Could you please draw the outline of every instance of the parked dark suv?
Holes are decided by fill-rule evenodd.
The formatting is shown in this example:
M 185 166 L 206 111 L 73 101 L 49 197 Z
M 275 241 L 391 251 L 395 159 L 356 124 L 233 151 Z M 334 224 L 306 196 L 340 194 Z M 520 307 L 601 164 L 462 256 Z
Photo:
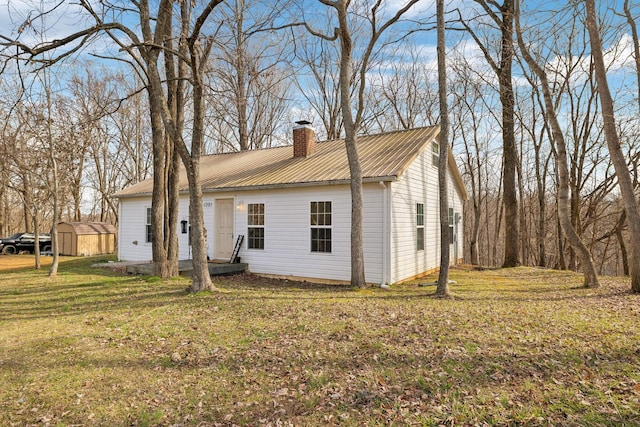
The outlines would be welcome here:
M 6 238 L 0 239 L 0 250 L 5 254 L 16 254 L 22 251 L 28 251 L 32 254 L 35 250 L 35 235 L 32 233 L 18 233 Z M 39 234 L 39 245 L 41 253 L 51 251 L 51 235 L 43 233 L 44 234 Z

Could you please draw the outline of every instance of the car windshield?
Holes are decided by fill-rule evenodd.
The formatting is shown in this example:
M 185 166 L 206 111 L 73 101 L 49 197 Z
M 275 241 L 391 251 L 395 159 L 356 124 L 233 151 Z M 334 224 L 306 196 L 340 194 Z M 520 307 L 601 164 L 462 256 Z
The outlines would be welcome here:
M 13 235 L 6 238 L 4 239 L 17 239 L 21 237 L 23 233 L 17 233 Z

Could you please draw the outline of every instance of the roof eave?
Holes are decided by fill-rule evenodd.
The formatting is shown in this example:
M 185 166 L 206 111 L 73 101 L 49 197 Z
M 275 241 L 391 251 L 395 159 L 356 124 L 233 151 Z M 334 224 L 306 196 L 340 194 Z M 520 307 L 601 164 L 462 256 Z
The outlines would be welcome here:
M 335 180 L 302 182 L 290 183 L 279 183 L 259 185 L 245 186 L 213 187 L 202 187 L 203 194 L 204 193 L 243 191 L 268 190 L 290 188 L 323 186 L 342 185 L 348 185 L 351 179 L 337 179 Z M 363 178 L 363 183 L 382 182 L 390 182 L 397 181 L 398 177 L 395 175 L 386 175 L 388 176 L 366 177 Z M 150 197 L 153 193 L 149 192 L 141 192 L 143 193 L 125 194 L 115 194 L 111 196 L 118 199 L 146 197 Z M 181 190 L 179 194 L 189 194 L 188 190 Z

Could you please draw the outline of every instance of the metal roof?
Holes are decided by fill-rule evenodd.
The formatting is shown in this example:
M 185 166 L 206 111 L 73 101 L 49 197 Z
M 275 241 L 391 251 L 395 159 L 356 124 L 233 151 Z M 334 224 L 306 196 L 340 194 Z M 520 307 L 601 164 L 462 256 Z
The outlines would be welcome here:
M 62 222 L 58 225 L 67 225 L 71 227 L 77 235 L 109 234 L 117 234 L 117 228 L 113 225 L 109 223 L 103 222 Z
M 202 156 L 200 162 L 200 177 L 203 192 L 257 189 L 309 185 L 348 183 L 350 175 L 344 139 L 316 143 L 315 153 L 307 157 L 293 158 L 293 150 L 292 145 L 266 149 Z M 422 128 L 358 137 L 357 147 L 364 181 L 392 181 L 398 179 L 415 158 L 439 135 L 439 125 Z M 152 179 L 148 179 L 116 193 L 115 197 L 134 197 L 152 194 Z M 181 169 L 179 183 L 179 191 L 188 191 L 188 185 L 184 168 Z M 466 193 L 461 178 L 457 183 L 466 199 Z M 450 161 L 454 173 L 459 179 L 459 173 L 455 163 Z

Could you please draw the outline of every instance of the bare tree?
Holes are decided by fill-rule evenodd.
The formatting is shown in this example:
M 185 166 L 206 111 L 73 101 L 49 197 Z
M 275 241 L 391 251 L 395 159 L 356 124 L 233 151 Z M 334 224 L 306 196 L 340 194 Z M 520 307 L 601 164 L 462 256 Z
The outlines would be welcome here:
M 604 132 L 612 162 L 615 169 L 621 194 L 624 202 L 627 218 L 631 231 L 630 235 L 631 247 L 631 264 L 630 268 L 631 280 L 631 290 L 635 293 L 640 293 L 640 212 L 635 195 L 630 173 L 621 148 L 615 121 L 615 115 L 613 101 L 608 84 L 601 39 L 598 27 L 594 0 L 585 0 L 586 12 L 586 24 L 588 31 L 597 84 L 597 91 L 599 95 L 602 108 L 602 113 Z
M 445 12 L 444 0 L 437 0 L 437 51 L 438 73 L 438 87 L 441 128 L 440 133 L 438 170 L 440 241 L 440 267 L 436 292 L 437 297 L 450 297 L 448 282 L 450 257 L 450 237 L 448 207 L 448 153 L 450 149 L 449 144 L 449 116 L 446 62 Z
M 485 58 L 498 77 L 500 89 L 499 90 L 502 109 L 503 170 L 503 179 L 505 230 L 504 260 L 503 267 L 513 267 L 519 265 L 519 235 L 518 202 L 516 182 L 516 172 L 519 159 L 515 138 L 514 109 L 514 98 L 512 76 L 512 70 L 514 54 L 513 28 L 514 0 L 504 0 L 501 5 L 494 1 L 486 0 L 474 0 L 486 13 L 494 24 L 499 28 L 501 36 L 500 43 L 500 59 L 496 60 L 487 45 L 483 43 L 467 22 L 460 20 L 466 29 L 472 36 L 483 53 Z
M 382 0 L 377 0 L 369 10 L 365 11 L 369 24 L 369 38 L 364 48 L 361 62 L 357 71 L 359 78 L 359 85 L 357 91 L 357 102 L 355 108 L 352 104 L 353 74 L 353 54 L 354 48 L 352 36 L 352 26 L 349 21 L 350 0 L 320 0 L 321 3 L 334 9 L 337 16 L 338 25 L 333 36 L 326 36 L 312 29 L 306 24 L 307 29 L 313 34 L 328 40 L 340 39 L 340 70 L 339 75 L 340 97 L 340 105 L 345 133 L 345 143 L 350 171 L 350 185 L 352 206 L 351 221 L 351 286 L 362 288 L 366 285 L 365 281 L 363 239 L 363 207 L 362 174 L 357 148 L 357 133 L 362 121 L 363 113 L 365 109 L 364 98 L 366 83 L 366 73 L 376 44 L 384 32 L 401 18 L 418 0 L 410 0 L 390 18 L 382 23 L 378 23 Z M 355 116 L 351 110 L 355 109 Z
M 130 9 L 125 5 L 105 4 L 105 9 L 99 12 L 90 2 L 83 0 L 79 4 L 95 20 L 95 25 L 63 38 L 32 47 L 2 35 L 4 45 L 21 51 L 29 58 L 40 58 L 44 53 L 53 51 L 63 46 L 72 46 L 69 50 L 51 60 L 45 61 L 45 65 L 57 62 L 79 50 L 89 38 L 98 33 L 106 33 L 127 54 L 138 69 L 143 71 L 146 78 L 151 116 L 154 153 L 154 184 L 152 200 L 153 257 L 155 273 L 165 277 L 171 274 L 163 238 L 165 213 L 165 196 L 168 186 L 166 176 L 166 155 L 171 152 L 166 145 L 167 140 L 174 144 L 179 153 L 186 170 L 190 189 L 190 214 L 192 225 L 192 240 L 194 273 L 192 277 L 192 288 L 194 292 L 213 288 L 208 271 L 204 233 L 202 206 L 202 194 L 199 181 L 199 160 L 202 152 L 204 131 L 203 86 L 202 80 L 207 56 L 213 41 L 202 37 L 202 29 L 214 9 L 223 0 L 212 0 L 205 3 L 196 15 L 195 4 L 170 0 L 161 0 L 157 6 L 157 13 L 153 17 L 148 1 L 135 4 L 136 9 Z M 193 125 L 188 148 L 180 131 L 179 118 L 172 109 L 163 88 L 163 79 L 159 61 L 161 54 L 172 56 L 179 52 L 175 57 L 188 68 L 189 75 L 178 74 L 178 78 L 188 78 L 193 88 Z M 166 49 L 166 42 L 170 39 L 174 16 L 174 7 L 177 3 L 179 7 L 180 44 L 176 51 Z M 139 15 L 141 38 L 123 22 L 102 20 L 104 16 L 122 18 L 133 11 Z M 174 209 L 177 204 L 171 201 L 169 210 Z M 167 236 L 170 241 L 176 241 L 171 236 Z M 119 35 L 128 41 L 119 39 Z M 112 14 L 108 11 L 120 12 Z
M 572 247 L 576 250 L 582 263 L 585 287 L 598 287 L 599 283 L 591 254 L 572 225 L 569 204 L 569 174 L 567 164 L 567 155 L 564 135 L 557 115 L 549 81 L 545 71 L 532 56 L 523 39 L 520 26 L 519 11 L 519 0 L 516 0 L 515 24 L 518 43 L 524 60 L 539 79 L 546 109 L 545 113 L 552 132 L 553 140 L 556 145 L 556 161 L 559 179 L 557 193 L 559 220 L 563 231 Z
M 339 55 L 339 49 L 329 40 L 321 38 L 305 42 L 305 36 L 301 36 L 300 48 L 296 50 L 298 59 L 309 72 L 296 79 L 297 85 L 306 102 L 321 120 L 326 140 L 336 140 L 342 135 L 343 125 L 340 103 L 339 68 L 334 58 Z M 306 37 L 313 37 L 313 35 L 306 35 Z
M 207 73 L 209 87 L 207 119 L 214 132 L 211 138 L 219 141 L 218 151 L 245 150 L 267 147 L 277 141 L 276 136 L 289 106 L 289 78 L 292 72 L 288 65 L 291 61 L 292 51 L 286 50 L 286 40 L 281 32 L 276 36 L 273 29 L 273 23 L 282 12 L 290 7 L 290 0 L 278 0 L 267 4 L 262 0 L 235 0 L 221 4 L 211 57 L 211 67 Z
M 372 82 L 370 92 L 375 105 L 375 110 L 372 115 L 380 131 L 407 129 L 436 124 L 439 116 L 438 106 L 437 71 L 426 65 L 424 59 L 425 52 L 418 49 L 415 45 L 408 41 L 403 44 L 402 57 L 385 61 L 384 66 L 379 67 L 377 79 Z

